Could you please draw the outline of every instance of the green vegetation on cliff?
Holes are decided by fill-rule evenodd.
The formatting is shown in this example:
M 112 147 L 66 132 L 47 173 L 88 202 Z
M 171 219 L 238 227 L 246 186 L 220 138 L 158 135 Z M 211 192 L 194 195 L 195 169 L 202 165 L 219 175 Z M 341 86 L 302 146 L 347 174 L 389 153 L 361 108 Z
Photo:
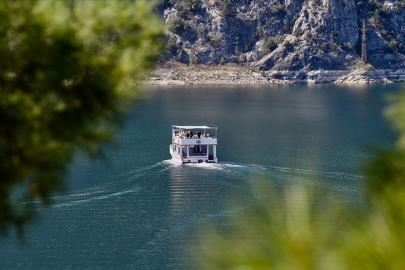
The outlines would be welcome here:
M 360 65 L 362 36 L 359 30 L 365 19 L 367 30 L 367 62 L 377 68 L 388 68 L 401 69 L 405 68 L 405 29 L 405 6 L 403 1 L 367 0 L 308 0 L 304 1 L 296 0 L 287 1 L 277 0 L 231 0 L 201 0 L 196 4 L 192 1 L 166 1 L 161 10 L 168 27 L 170 39 L 175 39 L 176 48 L 165 54 L 165 59 L 174 59 L 180 62 L 189 63 L 189 53 L 195 54 L 201 64 L 218 64 L 220 59 L 224 59 L 226 63 L 248 63 L 261 69 L 282 70 L 311 70 L 322 69 L 326 70 L 349 69 Z M 271 39 L 277 46 L 268 44 Z M 236 37 L 240 42 L 235 46 Z

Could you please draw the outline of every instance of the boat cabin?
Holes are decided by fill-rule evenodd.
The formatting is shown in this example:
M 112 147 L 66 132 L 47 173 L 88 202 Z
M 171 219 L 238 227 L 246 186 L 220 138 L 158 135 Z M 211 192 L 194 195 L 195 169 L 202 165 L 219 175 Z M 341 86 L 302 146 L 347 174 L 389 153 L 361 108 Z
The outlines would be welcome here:
M 192 163 L 200 163 L 204 162 L 209 163 L 217 163 L 216 149 L 217 145 L 217 127 L 199 126 L 182 126 L 172 125 L 172 143 L 170 146 L 170 153 L 173 160 L 181 164 Z

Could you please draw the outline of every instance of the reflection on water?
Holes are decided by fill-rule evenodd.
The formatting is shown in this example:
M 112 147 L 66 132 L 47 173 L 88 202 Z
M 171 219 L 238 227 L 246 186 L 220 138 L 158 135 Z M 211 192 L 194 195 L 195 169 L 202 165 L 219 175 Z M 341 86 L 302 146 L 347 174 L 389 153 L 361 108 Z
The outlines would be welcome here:
M 0 269 L 190 269 L 195 262 L 189 250 L 190 244 L 195 240 L 196 230 L 202 226 L 219 220 L 226 230 L 229 215 L 243 209 L 249 209 L 254 203 L 250 187 L 259 180 L 279 190 L 294 183 L 304 183 L 315 190 L 325 189 L 333 191 L 346 201 L 357 202 L 362 196 L 362 178 L 359 167 L 371 154 L 363 150 L 366 145 L 386 146 L 392 142 L 392 135 L 389 131 L 388 124 L 381 116 L 384 93 L 396 91 L 401 85 L 352 87 L 331 85 L 275 85 L 255 87 L 179 87 L 149 88 L 133 112 L 133 116 L 119 135 L 120 147 L 105 149 L 108 162 L 91 162 L 79 155 L 69 177 L 69 192 L 53 197 L 52 209 L 42 211 L 41 220 L 28 226 L 26 233 L 27 245 L 23 247 L 15 237 L 3 241 L 0 247 L 1 254 Z M 218 126 L 218 150 L 219 164 L 176 165 L 168 160 L 172 124 Z

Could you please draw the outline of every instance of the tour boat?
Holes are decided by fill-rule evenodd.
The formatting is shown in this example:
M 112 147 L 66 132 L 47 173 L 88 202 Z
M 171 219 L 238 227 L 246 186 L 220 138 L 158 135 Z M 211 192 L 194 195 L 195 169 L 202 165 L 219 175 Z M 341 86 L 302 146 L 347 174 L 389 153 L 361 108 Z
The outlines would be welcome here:
M 180 164 L 195 163 L 216 163 L 218 162 L 216 154 L 217 140 L 217 127 L 199 126 L 184 126 L 172 125 L 172 143 L 170 146 L 170 152 L 173 161 Z

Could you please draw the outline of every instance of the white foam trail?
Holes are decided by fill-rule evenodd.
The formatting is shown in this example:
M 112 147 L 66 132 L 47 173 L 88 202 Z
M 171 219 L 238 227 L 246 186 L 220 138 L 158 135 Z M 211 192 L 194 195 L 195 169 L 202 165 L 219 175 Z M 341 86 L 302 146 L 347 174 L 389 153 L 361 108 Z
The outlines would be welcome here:
M 145 173 L 143 172 L 147 172 L 154 168 L 162 165 L 162 162 L 159 162 L 152 165 L 140 168 L 137 168 L 129 171 L 121 175 L 133 175 L 137 176 L 142 175 Z
M 171 159 L 168 159 L 149 166 L 132 170 L 126 173 L 128 177 L 126 182 L 132 182 L 137 183 L 135 180 L 146 175 L 156 175 L 173 168 L 191 168 L 222 171 L 233 174 L 246 173 L 250 170 L 257 174 L 257 169 L 261 170 L 261 173 L 268 174 L 269 178 L 275 177 L 280 178 L 279 176 L 274 176 L 272 172 L 288 173 L 339 179 L 360 180 L 364 177 L 360 175 L 351 174 L 340 172 L 326 171 L 322 171 L 311 169 L 305 169 L 274 166 L 265 166 L 254 164 L 244 164 L 228 162 L 212 163 L 196 163 L 183 165 L 175 162 Z M 102 195 L 107 192 L 99 189 L 107 186 L 100 187 L 99 185 L 96 189 L 88 190 L 84 192 L 53 197 L 52 199 L 58 200 L 61 203 L 55 203 L 53 207 L 60 207 L 69 206 L 86 203 L 91 201 L 107 199 L 116 196 L 137 192 L 145 188 L 144 186 L 140 187 L 138 185 L 129 190 L 119 191 L 110 194 Z M 342 189 L 353 192 L 359 192 L 358 190 L 343 186 L 336 185 L 336 188 Z M 158 177 L 154 181 L 148 182 L 153 185 L 158 181 Z M 153 171 L 153 169 L 160 166 L 161 166 L 158 171 Z M 281 176 L 283 180 L 286 177 Z
M 66 199 L 78 197 L 90 196 L 96 194 L 102 193 L 105 192 L 100 190 L 98 191 L 89 191 L 82 193 L 76 193 L 63 195 L 59 196 L 54 196 L 50 198 L 52 199 Z
M 346 173 L 342 172 L 324 171 L 315 170 L 311 169 L 301 169 L 297 168 L 281 167 L 274 166 L 270 168 L 272 168 L 278 171 L 289 173 L 293 173 L 311 175 L 322 176 L 331 178 L 344 179 L 360 180 L 363 179 L 363 176 L 359 175 Z
M 194 163 L 180 164 L 176 162 L 171 159 L 169 159 L 161 162 L 162 164 L 177 167 L 185 166 L 186 167 L 192 167 L 209 169 L 213 169 L 222 170 L 226 168 L 237 168 L 256 167 L 260 167 L 259 165 L 251 164 L 241 164 L 229 162 L 209 163 L 201 162 L 203 163 Z
M 82 200 L 71 201 L 71 202 L 56 204 L 52 206 L 56 208 L 66 206 L 71 206 L 79 204 L 81 204 L 97 200 L 101 200 L 106 199 L 113 197 L 118 196 L 125 194 L 132 193 L 139 191 L 141 189 L 135 189 L 131 190 L 128 190 L 105 195 L 99 196 L 94 197 Z
M 158 164 L 162 164 L 172 166 L 179 167 L 183 165 L 176 162 L 171 159 L 167 159 L 169 160 L 163 160 L 162 162 L 156 163 Z

